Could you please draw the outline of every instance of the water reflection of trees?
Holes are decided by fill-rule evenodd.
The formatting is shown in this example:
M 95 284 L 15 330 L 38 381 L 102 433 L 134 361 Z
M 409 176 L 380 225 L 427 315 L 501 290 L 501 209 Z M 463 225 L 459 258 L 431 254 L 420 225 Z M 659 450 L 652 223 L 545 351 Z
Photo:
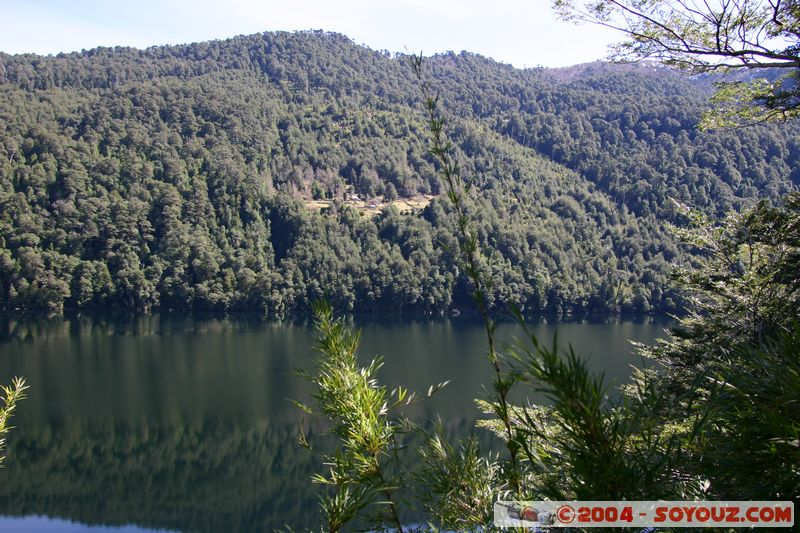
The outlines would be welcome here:
M 218 423 L 205 425 L 161 428 L 143 426 L 134 428 L 112 424 L 91 427 L 50 425 L 27 430 L 21 428 L 12 443 L 0 490 L 0 513 L 8 515 L 40 514 L 94 524 L 129 524 L 186 531 L 269 531 L 286 523 L 310 525 L 316 513 L 314 489 L 308 481 L 316 465 L 314 454 L 295 445 L 291 427 L 255 427 L 244 429 Z
M 19 428 L 12 440 L 0 490 L 0 515 L 44 515 L 92 524 L 122 525 L 127 524 L 192 532 L 244 532 L 269 531 L 288 524 L 296 528 L 315 525 L 318 519 L 315 487 L 310 482 L 311 473 L 319 469 L 320 456 L 327 448 L 321 427 L 311 427 L 312 451 L 300 447 L 295 441 L 296 427 L 263 425 L 244 428 L 222 422 L 166 427 L 132 426 L 117 424 L 47 424 L 36 427 Z M 446 424 L 452 434 L 463 434 L 473 421 L 454 420 Z M 414 447 L 407 451 L 407 460 L 414 461 Z
M 162 314 L 142 316 L 74 314 L 60 320 L 0 318 L 0 383 L 14 375 L 24 375 L 32 386 L 28 399 L 21 405 L 10 444 L 7 469 L 0 473 L 0 515 L 46 515 L 88 523 L 127 524 L 191 531 L 268 531 L 287 524 L 296 528 L 312 524 L 318 514 L 314 488 L 309 481 L 312 471 L 318 470 L 325 444 L 314 440 L 314 454 L 297 446 L 295 439 L 302 414 L 286 398 L 307 400 L 312 386 L 292 374 L 294 367 L 314 368 L 309 331 L 302 325 L 270 324 L 244 317 L 233 319 Z M 453 382 L 432 399 L 406 408 L 404 414 L 419 423 L 439 414 L 453 437 L 467 433 L 477 413 L 472 401 L 487 377 L 482 329 L 466 322 L 368 324 L 364 326 L 363 355 L 385 355 L 381 378 L 390 387 L 402 384 L 422 394 L 430 384 L 453 378 Z M 565 337 L 589 347 L 604 346 L 596 361 L 613 377 L 627 376 L 629 337 L 647 342 L 661 327 L 623 325 L 559 325 Z M 541 338 L 552 338 L 556 326 L 542 324 L 535 329 Z M 502 337 L 511 339 L 515 330 L 500 326 Z M 414 444 L 407 451 L 407 461 L 415 461 Z
M 263 330 L 269 327 L 288 329 L 292 324 L 280 323 L 265 323 L 263 317 L 253 314 L 237 314 L 230 316 L 217 313 L 200 313 L 190 314 L 166 313 L 145 315 L 122 312 L 102 313 L 79 312 L 81 313 L 67 313 L 64 317 L 32 315 L 22 315 L 19 319 L 8 315 L 0 316 L 0 342 L 44 340 L 49 339 L 98 335 L 145 336 L 161 334 L 211 333 L 240 332 L 244 330 Z M 304 327 L 301 323 L 298 327 Z

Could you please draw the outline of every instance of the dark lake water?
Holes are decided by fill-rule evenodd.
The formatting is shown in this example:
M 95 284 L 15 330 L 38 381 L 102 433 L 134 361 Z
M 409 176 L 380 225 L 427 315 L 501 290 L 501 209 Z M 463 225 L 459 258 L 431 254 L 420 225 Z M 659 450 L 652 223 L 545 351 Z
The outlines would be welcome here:
M 36 321 L 0 320 L 0 383 L 8 383 L 14 375 L 25 376 L 30 386 L 29 396 L 18 408 L 4 469 L 0 471 L 0 532 L 94 532 L 119 531 L 244 532 L 269 531 L 288 524 L 297 530 L 315 524 L 318 516 L 314 488 L 307 480 L 319 467 L 321 450 L 312 453 L 296 444 L 297 428 L 303 414 L 287 398 L 307 399 L 311 387 L 291 372 L 296 368 L 313 368 L 312 328 L 300 325 L 272 324 L 250 319 L 193 318 L 155 315 L 135 318 L 73 318 Z M 363 330 L 361 356 L 365 362 L 378 353 L 385 358 L 380 378 L 387 385 L 405 385 L 424 394 L 429 385 L 450 379 L 452 383 L 428 401 L 413 406 L 406 414 L 422 423 L 439 415 L 454 438 L 471 430 L 478 415 L 473 402 L 491 380 L 491 370 L 485 358 L 485 337 L 481 325 L 465 321 L 358 323 Z M 668 321 L 537 324 L 532 328 L 539 338 L 550 343 L 557 330 L 560 344 L 569 342 L 610 378 L 624 383 L 631 364 L 639 365 L 628 340 L 650 343 L 663 335 Z M 499 338 L 509 341 L 521 332 L 513 325 L 499 326 Z M 317 421 L 305 421 L 313 436 L 322 429 Z

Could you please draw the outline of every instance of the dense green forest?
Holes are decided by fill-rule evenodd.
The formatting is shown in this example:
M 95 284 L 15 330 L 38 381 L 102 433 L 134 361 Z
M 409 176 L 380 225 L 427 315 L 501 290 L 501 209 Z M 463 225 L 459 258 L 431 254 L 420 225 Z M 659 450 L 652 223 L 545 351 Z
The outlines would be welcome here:
M 318 32 L 268 33 L 205 43 L 147 49 L 103 48 L 52 57 L 0 54 L 0 309 L 128 308 L 258 309 L 275 318 L 306 314 L 311 301 L 325 296 L 339 309 L 358 312 L 389 311 L 434 314 L 471 307 L 469 282 L 459 275 L 455 220 L 448 200 L 435 198 L 421 209 L 397 209 L 392 200 L 440 194 L 436 160 L 429 154 L 419 89 L 405 57 L 360 47 L 342 35 Z M 475 223 L 491 281 L 490 303 L 515 301 L 528 313 L 637 313 L 675 310 L 681 303 L 667 281 L 670 267 L 693 261 L 672 236 L 669 225 L 680 218 L 672 198 L 715 217 L 762 199 L 775 200 L 800 184 L 800 129 L 797 124 L 762 125 L 735 131 L 702 132 L 697 125 L 712 87 L 708 78 L 690 78 L 653 65 L 623 66 L 598 63 L 563 69 L 516 69 L 476 55 L 447 53 L 425 63 L 445 109 L 462 170 L 478 191 L 466 206 Z M 371 211 L 354 207 L 353 195 L 380 207 Z M 311 200 L 330 201 L 327 210 L 310 209 Z

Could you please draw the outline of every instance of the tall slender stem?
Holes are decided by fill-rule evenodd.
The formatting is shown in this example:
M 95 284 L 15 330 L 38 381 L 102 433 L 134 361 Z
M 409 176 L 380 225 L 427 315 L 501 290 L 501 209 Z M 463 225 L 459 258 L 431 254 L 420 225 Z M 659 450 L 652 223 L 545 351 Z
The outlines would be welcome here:
M 442 166 L 441 174 L 445 183 L 447 195 L 455 210 L 459 235 L 459 245 L 468 276 L 475 287 L 474 297 L 485 328 L 488 344 L 488 357 L 495 373 L 495 390 L 500 406 L 500 417 L 505 429 L 511 464 L 511 472 L 510 481 L 512 490 L 519 495 L 520 491 L 520 480 L 517 455 L 519 450 L 509 415 L 508 394 L 508 387 L 504 385 L 502 372 L 494 341 L 495 323 L 490 314 L 487 302 L 489 284 L 483 279 L 479 264 L 479 251 L 476 234 L 470 229 L 470 221 L 463 202 L 467 190 L 460 176 L 454 156 L 452 143 L 445 138 L 444 127 L 445 122 L 438 110 L 438 98 L 431 95 L 429 85 L 423 80 L 422 69 L 422 56 L 412 56 L 412 66 L 421 86 L 426 108 L 431 135 L 432 146 L 429 151 L 438 159 Z

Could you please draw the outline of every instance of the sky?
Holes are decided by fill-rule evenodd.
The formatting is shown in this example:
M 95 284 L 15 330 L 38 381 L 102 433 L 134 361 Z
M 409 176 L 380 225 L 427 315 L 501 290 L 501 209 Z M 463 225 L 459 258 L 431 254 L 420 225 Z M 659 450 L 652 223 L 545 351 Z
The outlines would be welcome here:
M 143 48 L 154 45 L 188 43 L 267 31 L 319 29 L 343 33 L 356 42 L 377 50 L 431 54 L 440 52 L 468 50 L 521 68 L 538 66 L 557 67 L 604 59 L 608 44 L 621 38 L 611 30 L 589 25 L 578 26 L 557 20 L 548 0 L 223 0 L 0 0 L 0 52 L 52 54 L 104 46 L 122 45 Z

